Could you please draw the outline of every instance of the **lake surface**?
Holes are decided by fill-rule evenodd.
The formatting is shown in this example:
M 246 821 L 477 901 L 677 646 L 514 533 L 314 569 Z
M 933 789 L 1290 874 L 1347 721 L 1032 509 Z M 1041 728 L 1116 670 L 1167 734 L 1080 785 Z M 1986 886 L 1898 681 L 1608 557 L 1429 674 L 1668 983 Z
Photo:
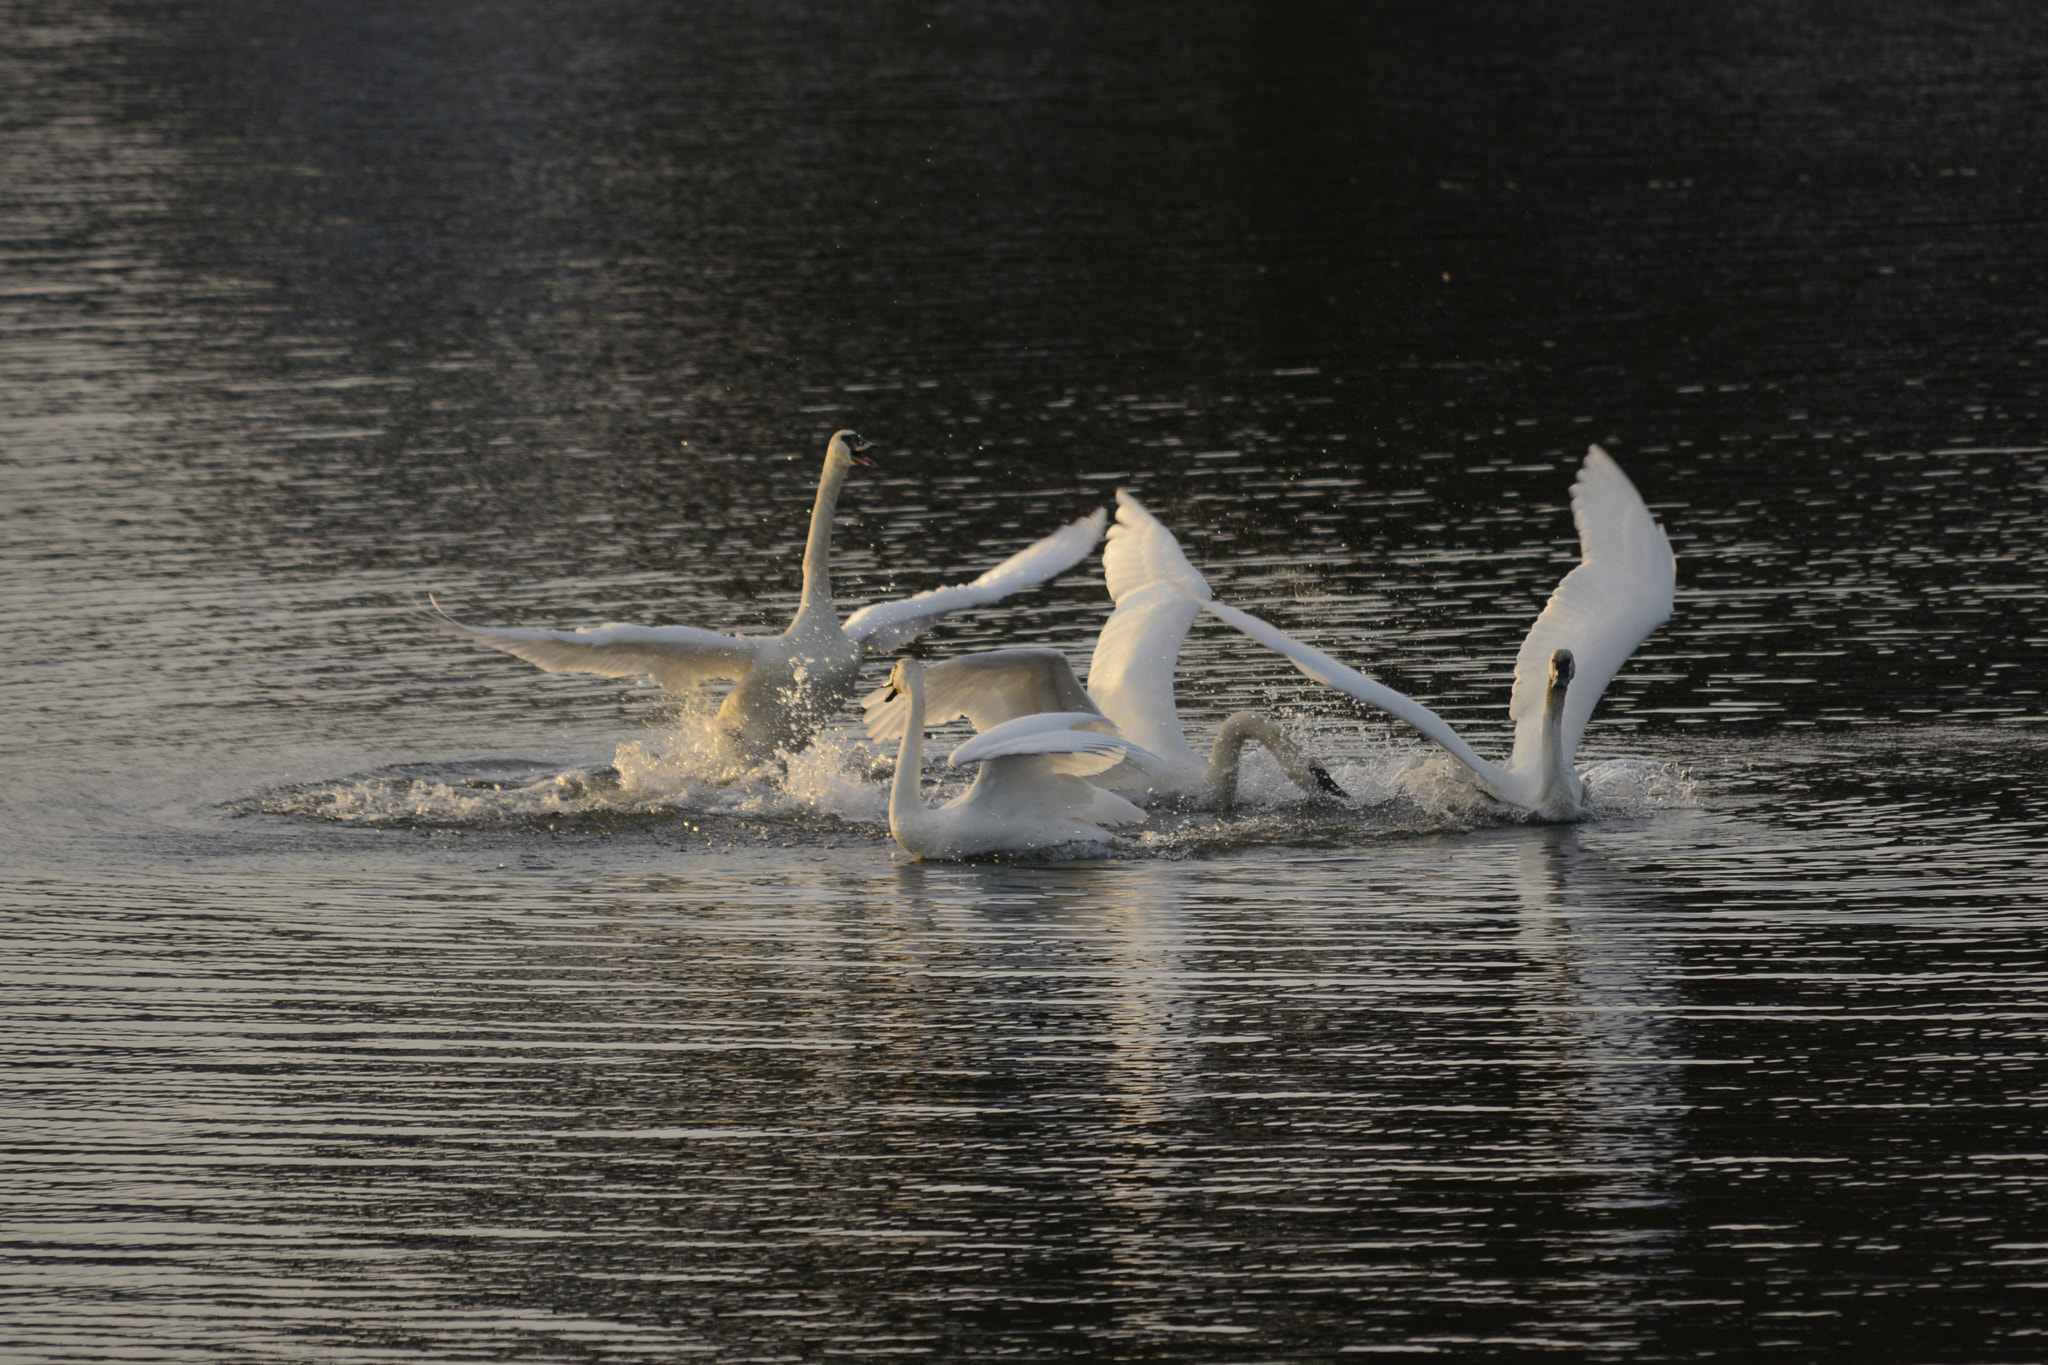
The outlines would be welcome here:
M 2048 1354 L 2048 771 L 2044 218 L 2048 33 L 2027 7 L 1760 8 L 1165 6 L 40 4 L 0 0 L 0 716 L 0 1353 L 17 1360 L 314 1360 L 1678 1358 L 2024 1361 Z M 786 767 L 721 786 L 696 763 L 706 700 L 533 668 L 425 625 L 426 594 L 472 621 L 571 626 L 616 619 L 770 631 L 788 617 L 824 438 L 844 425 L 883 447 L 843 498 L 834 567 L 845 604 L 956 582 L 1129 487 L 1173 527 L 1219 594 L 1428 701 L 1497 754 L 1518 639 L 1577 552 L 1566 493 L 1589 441 L 1617 455 L 1678 551 L 1678 609 L 1612 684 L 1580 751 L 1595 769 L 1595 817 L 1571 829 L 1521 824 L 1462 795 L 1427 746 L 1209 622 L 1182 655 L 1182 712 L 1198 745 L 1231 710 L 1270 708 L 1324 758 L 1352 800 L 1306 805 L 1262 756 L 1232 813 L 1157 816 L 1097 856 L 914 865 L 886 838 L 885 793 L 852 714 Z M 1048 642 L 1083 660 L 1109 606 L 1096 558 L 1050 585 L 945 624 L 917 653 Z

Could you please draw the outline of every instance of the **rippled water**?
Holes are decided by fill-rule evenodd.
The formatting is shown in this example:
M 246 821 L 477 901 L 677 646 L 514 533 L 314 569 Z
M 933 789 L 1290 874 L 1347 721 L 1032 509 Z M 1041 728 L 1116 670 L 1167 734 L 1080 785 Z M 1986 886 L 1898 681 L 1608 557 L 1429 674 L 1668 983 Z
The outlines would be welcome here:
M 16 1359 L 1304 1359 L 1367 1355 L 2025 1360 L 2042 1355 L 2048 711 L 2040 686 L 2048 508 L 2038 23 L 2025 11 L 1941 23 L 1905 8 L 1618 16 L 1586 4 L 1463 20 L 1402 8 L 705 7 L 0 5 L 0 496 L 0 875 L 0 1350 Z M 893 851 L 875 761 L 850 716 L 808 752 L 730 785 L 703 777 L 704 708 L 643 685 L 541 673 L 423 625 L 426 594 L 482 622 L 674 621 L 764 631 L 787 619 L 824 434 L 852 423 L 884 447 L 843 500 L 836 563 L 847 602 L 953 582 L 1129 486 L 1160 512 L 1223 596 L 1417 694 L 1499 752 L 1514 645 L 1576 549 L 1564 497 L 1586 443 L 1609 445 L 1669 529 L 1680 558 L 1679 609 L 1616 680 L 1586 736 L 1597 817 L 1569 830 L 1521 825 L 1472 800 L 1425 747 L 1205 622 L 1183 654 L 1183 708 L 1197 741 L 1233 709 L 1269 707 L 1324 757 L 1353 800 L 1307 805 L 1261 756 L 1233 813 L 1155 816 L 1101 856 L 927 867 Z M 1086 655 L 1109 604 L 1094 563 L 929 637 L 930 656 L 1020 639 Z

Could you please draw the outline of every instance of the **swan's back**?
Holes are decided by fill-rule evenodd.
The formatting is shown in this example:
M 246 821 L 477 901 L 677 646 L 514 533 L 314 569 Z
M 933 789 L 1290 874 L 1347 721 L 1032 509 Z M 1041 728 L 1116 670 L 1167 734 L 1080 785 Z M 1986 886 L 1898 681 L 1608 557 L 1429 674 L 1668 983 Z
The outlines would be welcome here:
M 1639 644 L 1671 615 L 1675 593 L 1675 558 L 1668 539 L 1619 465 L 1598 445 L 1592 446 L 1572 489 L 1572 508 L 1581 543 L 1582 561 L 1559 584 L 1524 641 L 1517 656 L 1510 714 L 1517 726 L 1511 770 L 1527 770 L 1539 763 L 1541 720 L 1552 652 L 1561 647 L 1572 651 L 1576 673 L 1568 687 L 1560 731 L 1564 754 L 1572 756 L 1605 687 Z
M 1008 754 L 983 760 L 973 785 L 938 814 L 970 823 L 967 828 L 984 826 L 990 847 L 1041 847 L 1087 835 L 1068 826 L 1073 823 L 1100 828 L 1146 820 L 1146 813 L 1125 798 L 1069 772 L 1060 771 L 1059 754 Z

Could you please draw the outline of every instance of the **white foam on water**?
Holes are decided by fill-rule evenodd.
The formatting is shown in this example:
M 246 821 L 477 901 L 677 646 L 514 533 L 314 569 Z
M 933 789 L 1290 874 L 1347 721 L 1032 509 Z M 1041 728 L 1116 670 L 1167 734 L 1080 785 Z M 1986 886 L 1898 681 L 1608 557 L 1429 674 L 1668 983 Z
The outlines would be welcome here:
M 736 771 L 721 745 L 711 711 L 684 707 L 615 749 L 610 766 L 546 773 L 542 765 L 462 764 L 437 765 L 430 773 L 384 773 L 268 793 L 251 805 L 253 810 L 368 826 L 478 826 L 582 818 L 705 815 L 774 822 L 829 818 L 886 834 L 892 754 L 872 746 L 852 724 L 826 730 L 805 748 Z M 1265 841 L 1336 840 L 1499 826 L 1528 818 L 1488 797 L 1452 759 L 1430 748 L 1390 741 L 1366 742 L 1340 755 L 1302 735 L 1346 794 L 1340 801 L 1302 792 L 1262 748 L 1246 749 L 1235 806 L 1228 812 L 1152 811 L 1146 824 L 1119 830 L 1111 856 L 1164 856 Z M 1632 818 L 1697 806 L 1697 786 L 1686 770 L 1662 761 L 1615 759 L 1584 768 L 1593 819 Z M 940 806 L 966 788 L 974 774 L 935 762 L 928 764 L 923 799 Z
M 887 827 L 887 785 L 878 779 L 876 752 L 852 731 L 827 731 L 804 749 L 736 771 L 718 743 L 710 712 L 685 711 L 669 716 L 659 728 L 617 745 L 611 766 L 535 774 L 540 765 L 518 768 L 507 778 L 504 763 L 437 766 L 432 775 L 387 772 L 265 793 L 249 806 L 252 810 L 363 825 L 486 825 L 561 818 L 682 814 L 727 815 L 769 820 L 822 815 L 854 823 Z

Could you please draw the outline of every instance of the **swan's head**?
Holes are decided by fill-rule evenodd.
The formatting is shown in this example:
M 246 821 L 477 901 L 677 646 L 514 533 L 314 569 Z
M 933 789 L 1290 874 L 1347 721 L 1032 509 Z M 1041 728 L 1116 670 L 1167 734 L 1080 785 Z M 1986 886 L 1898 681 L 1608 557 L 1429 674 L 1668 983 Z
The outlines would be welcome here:
M 872 467 L 876 462 L 862 453 L 874 448 L 873 444 L 851 429 L 843 429 L 833 434 L 828 445 L 828 461 L 844 461 L 850 464 Z
M 907 694 L 913 687 L 922 683 L 923 677 L 922 663 L 914 658 L 903 658 L 898 660 L 891 672 L 885 693 L 878 701 L 887 701 L 899 695 Z
M 1560 691 L 1567 689 L 1575 674 L 1575 665 L 1573 655 L 1569 649 L 1559 648 L 1552 653 L 1550 675 L 1550 688 Z

